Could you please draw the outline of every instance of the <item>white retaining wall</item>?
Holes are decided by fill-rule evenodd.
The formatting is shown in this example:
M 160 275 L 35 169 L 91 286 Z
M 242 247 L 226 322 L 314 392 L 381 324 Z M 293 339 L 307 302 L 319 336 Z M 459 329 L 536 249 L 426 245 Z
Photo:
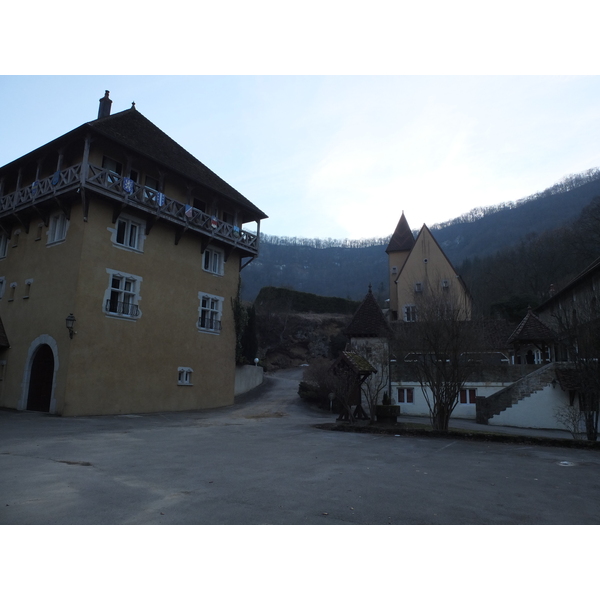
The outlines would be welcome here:
M 401 407 L 401 414 L 408 415 L 429 417 L 430 411 L 421 386 L 419 382 L 402 382 L 401 386 L 394 383 L 392 385 L 392 393 L 393 403 Z M 507 384 L 498 382 L 467 382 L 464 387 L 468 389 L 476 389 L 476 395 L 479 396 L 487 397 L 506 387 Z M 476 404 L 462 404 L 459 402 L 454 410 L 452 414 L 452 418 L 462 418 L 475 420 L 476 416 Z M 398 403 L 398 388 L 413 388 L 413 403 Z
M 264 376 L 264 371 L 263 367 L 245 365 L 247 366 L 237 366 L 235 373 L 235 389 L 234 393 L 236 396 L 252 389 L 262 384 Z
M 558 429 L 565 430 L 565 425 L 559 422 L 554 415 L 557 410 L 569 405 L 568 393 L 562 391 L 558 384 L 555 388 L 550 384 L 543 389 L 525 398 L 488 420 L 488 425 L 501 425 L 528 428 L 551 429 Z

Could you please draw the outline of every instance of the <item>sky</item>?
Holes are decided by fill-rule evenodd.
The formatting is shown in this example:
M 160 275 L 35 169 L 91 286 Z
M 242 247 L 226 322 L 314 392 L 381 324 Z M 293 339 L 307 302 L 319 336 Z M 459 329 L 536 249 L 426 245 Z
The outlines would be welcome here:
M 579 18 L 577 0 L 572 4 L 579 30 L 568 35 L 569 16 L 546 5 L 546 13 L 537 13 L 537 27 L 527 30 L 522 20 L 500 33 L 513 3 L 507 2 L 503 13 L 484 14 L 478 3 L 456 2 L 454 12 L 470 9 L 470 18 L 493 18 L 500 27 L 482 31 L 457 21 L 449 33 L 443 23 L 457 17 L 442 4 L 425 2 L 422 9 L 403 5 L 405 10 L 386 19 L 376 10 L 387 4 L 375 0 L 371 14 L 361 13 L 353 3 L 344 15 L 333 10 L 343 4 L 326 1 L 319 4 L 326 21 L 338 24 L 330 41 L 324 25 L 314 25 L 303 11 L 272 14 L 289 29 L 272 28 L 243 8 L 228 24 L 239 43 L 204 30 L 186 45 L 186 23 L 181 31 L 171 31 L 172 15 L 165 17 L 163 25 L 172 35 L 141 46 L 126 23 L 139 3 L 125 2 L 119 20 L 119 37 L 81 33 L 77 26 L 68 42 L 61 35 L 52 43 L 7 61 L 1 51 L 12 44 L 3 37 L 0 45 L 0 117 L 0 164 L 5 164 L 97 116 L 99 98 L 109 89 L 113 114 L 136 104 L 135 108 L 270 216 L 260 225 L 263 233 L 291 237 L 357 239 L 391 235 L 403 211 L 413 229 L 444 222 L 478 207 L 514 201 L 546 189 L 566 176 L 600 166 L 600 79 L 581 44 L 586 40 L 587 20 Z M 416 38 L 411 24 L 399 14 L 426 21 L 427 34 Z M 232 3 L 226 1 L 224 9 L 210 8 L 207 18 L 223 22 Z M 521 17 L 529 15 L 536 3 L 518 2 Z M 86 40 L 84 56 L 72 53 L 74 45 Z M 548 27 L 563 30 L 549 45 Z M 131 62 L 122 59 L 131 56 L 140 75 L 128 74 Z M 257 6 L 272 9 L 279 5 L 260 1 Z M 35 25 L 27 37 L 36 40 Z M 265 43 L 264 33 L 270 32 L 270 45 Z M 102 73 L 108 63 L 114 73 Z M 134 31 L 144 31 L 143 20 Z M 437 42 L 427 42 L 433 31 Z M 302 39 L 304 52 L 295 48 Z

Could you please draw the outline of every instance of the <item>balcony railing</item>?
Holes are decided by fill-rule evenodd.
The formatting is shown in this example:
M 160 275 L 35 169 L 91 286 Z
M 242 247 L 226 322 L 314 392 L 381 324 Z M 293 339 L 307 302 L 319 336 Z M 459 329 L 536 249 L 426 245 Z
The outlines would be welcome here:
M 84 178 L 82 178 L 82 164 L 78 164 L 60 171 L 49 177 L 39 180 L 24 188 L 0 197 L 0 217 L 10 214 L 45 201 L 59 193 L 78 188 L 83 183 L 84 188 L 102 191 L 105 195 L 177 224 L 240 248 L 256 253 L 258 249 L 258 235 L 244 231 L 238 227 L 220 220 L 198 209 L 175 200 L 155 190 L 138 184 L 132 180 L 105 169 L 89 164 Z
M 105 308 L 107 312 L 124 316 L 133 317 L 139 317 L 139 309 L 137 305 L 127 302 L 113 301 L 115 300 L 107 299 Z
M 198 320 L 198 328 L 202 330 L 210 331 L 215 332 L 219 332 L 222 328 L 220 319 L 206 317 L 201 316 Z

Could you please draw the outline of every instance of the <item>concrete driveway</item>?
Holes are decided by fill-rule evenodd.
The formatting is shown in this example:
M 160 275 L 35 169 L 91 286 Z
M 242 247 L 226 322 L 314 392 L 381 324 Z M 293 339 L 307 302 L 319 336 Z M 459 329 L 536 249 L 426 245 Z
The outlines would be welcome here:
M 468 441 L 329 432 L 311 426 L 336 418 L 303 405 L 296 393 L 301 371 L 295 370 L 267 378 L 264 385 L 240 398 L 233 407 L 199 412 L 76 418 L 61 418 L 38 413 L 0 411 L 0 524 L 596 524 L 600 523 L 600 451 Z

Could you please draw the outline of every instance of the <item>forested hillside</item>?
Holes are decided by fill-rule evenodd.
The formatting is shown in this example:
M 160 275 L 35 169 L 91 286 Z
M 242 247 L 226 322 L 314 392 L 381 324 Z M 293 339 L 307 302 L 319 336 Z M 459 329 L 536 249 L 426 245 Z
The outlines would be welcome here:
M 578 218 L 582 210 L 596 196 L 600 195 L 600 169 L 593 169 L 584 173 L 567 177 L 547 190 L 516 202 L 476 209 L 451 221 L 430 227 L 436 239 L 454 265 L 459 265 L 463 260 L 492 254 L 531 236 L 562 227 Z
M 551 283 L 559 288 L 600 254 L 600 201 L 591 202 L 600 195 L 600 170 L 595 169 L 565 179 L 545 191 L 519 201 L 484 209 L 477 209 L 452 221 L 431 227 L 433 234 L 468 285 L 481 311 L 486 314 L 498 313 L 517 320 L 528 304 L 534 306 L 543 301 Z M 314 294 L 360 300 L 364 297 L 370 283 L 381 307 L 389 296 L 388 270 L 386 248 L 389 238 L 359 241 L 306 239 L 262 236 L 259 257 L 242 270 L 242 298 L 253 302 L 262 287 L 285 287 Z M 397 224 L 390 220 L 390 235 Z
M 285 238 L 273 238 L 262 236 L 259 257 L 242 270 L 242 298 L 253 302 L 262 287 L 288 287 L 298 291 L 357 300 L 362 299 L 367 292 L 369 283 L 373 285 L 373 292 L 382 303 L 387 299 L 388 290 L 386 240 L 374 240 L 364 241 L 364 247 L 344 247 L 342 242 L 331 242 L 341 244 L 328 247 L 317 247 L 323 245 L 323 240 L 311 240 L 291 241 Z M 372 245 L 374 241 L 380 243 Z
M 600 255 L 600 197 L 596 197 L 582 212 L 580 217 L 573 223 L 537 234 L 531 234 L 521 241 L 491 255 L 466 259 L 457 269 L 467 284 L 480 311 L 487 316 L 506 318 L 513 321 L 521 320 L 530 305 L 533 309 L 548 298 L 551 284 L 558 290 L 563 287 Z

